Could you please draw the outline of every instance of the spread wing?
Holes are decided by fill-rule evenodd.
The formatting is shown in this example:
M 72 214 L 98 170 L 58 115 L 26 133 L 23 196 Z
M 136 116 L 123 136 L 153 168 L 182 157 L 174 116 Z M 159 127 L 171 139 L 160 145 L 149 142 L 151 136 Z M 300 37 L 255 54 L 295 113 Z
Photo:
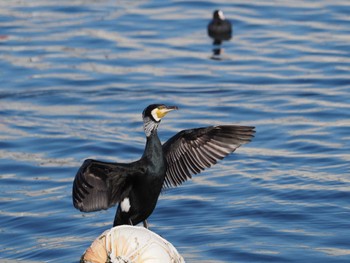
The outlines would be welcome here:
M 74 207 L 84 212 L 96 211 L 103 209 L 107 209 L 112 206 L 121 201 L 122 195 L 130 191 L 131 186 L 128 182 L 128 178 L 132 172 L 130 172 L 127 166 L 121 164 L 102 162 L 90 159 L 86 159 L 76 174 L 73 184 L 72 195 Z
M 198 174 L 206 168 L 208 168 L 215 164 L 219 160 L 236 150 L 238 147 L 251 141 L 254 136 L 254 127 L 245 126 L 224 125 L 220 126 L 213 126 L 201 128 L 185 130 L 178 133 L 167 141 L 163 146 L 163 151 L 165 155 L 167 163 L 167 168 L 165 180 L 163 188 L 180 185 L 194 174 Z

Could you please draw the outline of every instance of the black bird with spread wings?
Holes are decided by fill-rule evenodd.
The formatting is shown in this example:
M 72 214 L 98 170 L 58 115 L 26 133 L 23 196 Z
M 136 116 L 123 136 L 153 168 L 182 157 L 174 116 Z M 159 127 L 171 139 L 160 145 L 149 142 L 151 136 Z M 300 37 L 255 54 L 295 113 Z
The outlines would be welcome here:
M 251 141 L 255 132 L 254 127 L 230 125 L 212 126 L 181 131 L 162 145 L 158 137 L 157 130 L 160 120 L 169 112 L 178 108 L 174 106 L 166 106 L 162 104 L 152 104 L 143 111 L 144 130 L 147 138 L 145 149 L 142 158 L 132 163 L 115 163 L 105 162 L 89 159 L 85 160 L 75 176 L 72 195 L 74 207 L 84 212 L 96 211 L 109 208 L 117 204 L 118 206 L 114 221 L 114 226 L 126 224 L 135 225 L 141 222 L 147 227 L 147 219 L 154 210 L 160 193 L 164 188 L 178 186 L 195 174 L 199 173 L 234 151 L 240 146 Z

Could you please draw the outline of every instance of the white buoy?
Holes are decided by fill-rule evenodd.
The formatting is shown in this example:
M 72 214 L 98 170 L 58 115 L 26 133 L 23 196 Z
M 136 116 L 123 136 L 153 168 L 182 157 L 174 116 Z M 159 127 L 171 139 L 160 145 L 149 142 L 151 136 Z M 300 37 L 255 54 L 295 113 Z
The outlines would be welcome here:
M 110 229 L 101 234 L 84 253 L 81 259 L 80 263 L 183 263 L 185 262 L 181 255 L 177 251 L 175 247 L 169 242 L 153 232 L 143 227 L 121 225 Z

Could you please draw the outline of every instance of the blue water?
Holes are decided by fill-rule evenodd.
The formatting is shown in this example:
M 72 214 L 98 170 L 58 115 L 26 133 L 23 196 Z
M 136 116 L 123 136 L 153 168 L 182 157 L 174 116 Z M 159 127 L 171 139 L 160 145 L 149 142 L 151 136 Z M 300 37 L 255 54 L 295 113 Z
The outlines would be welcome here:
M 182 129 L 218 124 L 256 125 L 256 138 L 220 163 L 181 186 L 163 193 L 153 214 L 149 219 L 151 229 L 171 242 L 188 262 L 350 262 L 350 1 L 164 1 L 157 0 L 121 1 L 1 1 L 0 7 L 0 262 L 77 262 L 84 251 L 98 235 L 111 226 L 115 210 L 83 214 L 73 208 L 71 198 L 72 181 L 79 166 L 85 158 L 124 162 L 136 160 L 142 155 L 145 141 L 140 114 L 147 104 L 158 102 L 179 106 L 180 110 L 170 114 L 160 123 L 159 134 L 163 141 Z M 221 57 L 213 59 L 211 41 L 206 34 L 206 26 L 214 9 L 221 8 L 234 25 L 233 40 L 223 43 Z

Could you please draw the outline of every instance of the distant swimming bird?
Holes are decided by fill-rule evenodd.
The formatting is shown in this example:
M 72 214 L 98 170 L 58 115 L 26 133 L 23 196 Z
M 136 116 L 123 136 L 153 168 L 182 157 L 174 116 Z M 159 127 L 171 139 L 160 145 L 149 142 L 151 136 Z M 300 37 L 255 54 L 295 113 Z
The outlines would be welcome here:
M 251 141 L 255 132 L 254 127 L 229 125 L 212 126 L 181 131 L 162 145 L 158 137 L 157 130 L 161 120 L 169 111 L 177 110 L 176 106 L 166 106 L 162 104 L 152 104 L 145 108 L 143 115 L 144 130 L 147 138 L 145 149 L 142 158 L 132 163 L 110 163 L 89 159 L 85 160 L 76 175 L 73 185 L 73 206 L 83 212 L 95 211 L 109 208 L 117 204 L 118 206 L 114 221 L 114 226 L 126 224 L 135 225 L 141 222 L 147 227 L 147 219 L 153 212 L 162 189 L 173 186 L 178 186 L 188 179 L 204 170 L 234 151 L 240 146 Z
M 207 28 L 209 36 L 214 39 L 214 45 L 220 45 L 222 41 L 230 40 L 232 36 L 232 26 L 230 21 L 226 19 L 222 11 L 220 10 L 215 10 L 213 14 L 213 18 L 210 23 L 209 23 Z

